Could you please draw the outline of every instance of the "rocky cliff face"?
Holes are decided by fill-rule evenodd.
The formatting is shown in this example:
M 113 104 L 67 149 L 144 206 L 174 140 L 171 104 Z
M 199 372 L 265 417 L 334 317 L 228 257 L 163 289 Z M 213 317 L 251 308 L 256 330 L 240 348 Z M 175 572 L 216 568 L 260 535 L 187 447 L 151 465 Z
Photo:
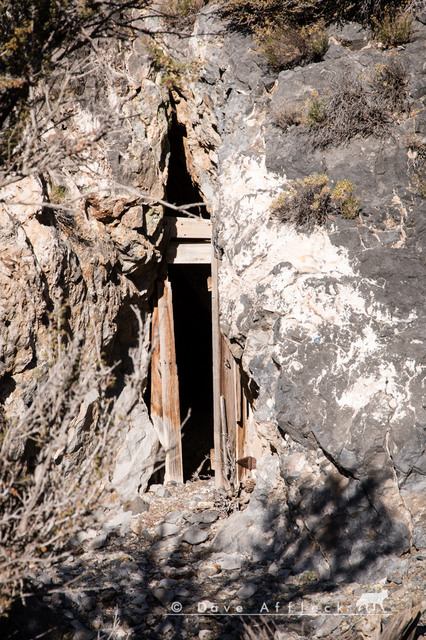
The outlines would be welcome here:
M 247 536 L 247 525 L 259 528 L 260 539 L 269 527 L 276 535 L 281 526 L 267 521 L 271 494 L 281 490 L 280 509 L 284 514 L 286 504 L 300 537 L 303 531 L 317 546 L 318 563 L 325 562 L 337 574 L 364 566 L 366 559 L 389 552 L 425 547 L 425 413 L 422 398 L 424 379 L 425 239 L 424 202 L 416 187 L 415 173 L 424 161 L 424 86 L 422 78 L 422 48 L 426 28 L 418 21 L 412 43 L 393 53 L 369 44 L 368 34 L 358 24 L 335 28 L 324 61 L 273 74 L 266 66 L 250 38 L 224 32 L 211 6 L 198 19 L 186 55 L 202 62 L 200 79 L 185 90 L 176 110 L 188 133 L 187 147 L 192 173 L 210 205 L 216 230 L 216 249 L 222 261 L 219 274 L 221 326 L 256 393 L 254 421 L 265 450 L 264 476 L 245 515 L 234 516 L 240 535 L 225 535 L 217 544 L 254 548 L 261 540 Z M 315 143 L 319 129 L 308 130 L 297 118 L 279 127 L 279 113 L 305 113 L 315 99 L 336 94 L 345 77 L 366 80 L 396 60 L 404 68 L 408 100 L 402 110 L 390 107 L 386 129 L 378 136 L 361 136 L 320 146 Z M 289 181 L 316 173 L 328 175 L 331 186 L 344 179 L 355 185 L 362 208 L 355 220 L 335 215 L 324 225 L 306 229 L 271 219 L 270 205 Z
M 185 134 L 183 140 L 188 171 L 208 204 L 215 230 L 214 243 L 221 262 L 219 274 L 221 327 L 249 382 L 253 403 L 253 424 L 265 453 L 259 464 L 258 483 L 248 510 L 233 517 L 232 540 L 224 530 L 214 545 L 260 555 L 265 548 L 286 562 L 340 578 L 366 569 L 376 557 L 426 546 L 425 507 L 426 478 L 424 384 L 425 289 L 424 262 L 425 233 L 424 202 L 416 186 L 424 155 L 424 98 L 422 44 L 426 29 L 419 21 L 411 43 L 392 54 L 369 44 L 368 34 L 355 24 L 333 30 L 330 48 L 321 62 L 277 73 L 271 72 L 250 38 L 226 31 L 212 5 L 198 15 L 192 35 L 182 40 L 168 35 L 162 45 L 173 58 L 198 64 L 199 77 L 179 83 L 169 102 L 168 90 L 150 68 L 150 58 L 140 38 L 116 61 L 124 80 L 104 90 L 105 78 L 81 89 L 72 126 L 86 136 L 100 103 L 121 111 L 122 125 L 119 134 L 111 132 L 84 167 L 65 167 L 50 179 L 73 197 L 89 186 L 124 183 L 163 198 L 166 181 L 171 103 Z M 19 412 L 31 398 L 34 369 L 43 362 L 43 349 L 48 339 L 47 316 L 57 304 L 68 303 L 68 324 L 73 331 L 84 330 L 94 318 L 101 346 L 111 361 L 124 360 L 119 372 L 123 381 L 136 330 L 130 305 L 145 309 L 160 260 L 161 212 L 132 196 L 94 195 L 81 201 L 72 217 L 44 209 L 38 204 L 53 188 L 33 180 L 7 189 L 1 214 L 2 400 L 7 414 Z M 306 112 L 316 95 L 329 96 L 342 74 L 365 79 L 380 65 L 389 65 L 395 56 L 407 71 L 407 106 L 388 111 L 389 121 L 380 136 L 355 136 L 348 141 L 317 147 L 313 133 L 296 118 L 292 124 L 278 126 L 277 112 Z M 331 186 L 344 179 L 354 184 L 362 209 L 354 220 L 335 214 L 322 226 L 302 228 L 271 218 L 270 205 L 290 181 L 316 173 L 327 175 Z M 145 463 L 158 444 L 140 395 L 129 408 L 133 417 L 124 433 L 113 480 L 125 499 L 146 485 L 150 472 Z M 15 201 L 31 203 L 17 208 Z M 125 402 L 125 384 L 119 401 Z
M 154 198 L 163 198 L 167 179 L 168 129 L 167 92 L 150 80 L 140 58 L 136 77 L 131 72 L 132 50 L 124 55 L 129 64 L 123 70 L 124 54 L 104 52 L 108 75 L 102 69 L 82 80 L 75 91 L 77 97 L 66 122 L 72 144 L 89 145 L 85 157 L 65 159 L 63 165 L 41 179 L 30 178 L 2 189 L 0 236 L 1 247 L 0 266 L 1 306 L 0 349 L 1 402 L 4 416 L 8 419 L 21 415 L 32 401 L 37 382 L 51 356 L 58 316 L 64 333 L 81 337 L 88 366 L 96 370 L 98 357 L 102 352 L 106 365 L 113 365 L 116 378 L 114 394 L 122 415 L 128 416 L 118 438 L 119 451 L 112 483 L 127 497 L 145 487 L 152 472 L 158 441 L 142 399 L 147 371 L 139 373 L 140 383 L 135 395 L 126 388 L 125 376 L 132 373 L 131 355 L 138 338 L 138 322 L 131 306 L 139 308 L 149 330 L 148 303 L 161 259 L 160 251 L 162 210 L 150 205 L 150 201 L 113 188 L 117 183 L 141 189 Z M 81 436 L 96 399 L 96 393 L 90 403 L 82 402 L 77 427 L 80 449 L 83 441 Z M 100 113 L 109 129 L 98 144 L 89 143 L 99 127 Z M 138 94 L 143 86 L 143 101 Z M 110 80 L 119 77 L 120 82 Z

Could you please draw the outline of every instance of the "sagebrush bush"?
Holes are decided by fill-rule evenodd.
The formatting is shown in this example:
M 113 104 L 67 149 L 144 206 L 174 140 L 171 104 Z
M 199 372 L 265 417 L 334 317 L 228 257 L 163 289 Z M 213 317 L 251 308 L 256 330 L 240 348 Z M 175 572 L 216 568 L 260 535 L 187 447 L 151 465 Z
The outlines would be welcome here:
M 354 194 L 355 187 L 349 180 L 345 179 L 337 183 L 332 192 L 329 183 L 328 175 L 315 173 L 304 178 L 300 178 L 289 184 L 287 192 L 282 192 L 272 203 L 270 209 L 272 217 L 283 223 L 290 223 L 298 227 L 311 228 L 316 225 L 323 225 L 333 213 L 338 213 L 346 218 L 355 218 L 360 212 L 361 204 L 356 198 Z
M 288 25 L 281 25 L 283 26 L 266 27 L 258 30 L 256 38 L 258 42 L 260 51 L 263 54 L 269 65 L 278 70 L 293 67 L 309 57 L 309 49 L 307 41 L 302 35 L 301 30 Z
M 393 59 L 388 65 L 377 65 L 375 69 L 375 74 L 372 80 L 372 87 L 380 102 L 385 105 L 387 110 L 391 112 L 396 112 L 401 113 L 407 110 L 407 105 L 408 85 L 406 72 L 403 66 L 397 59 Z
M 303 28 L 293 25 L 284 23 L 264 26 L 256 28 L 255 38 L 258 43 L 260 51 L 266 59 L 269 65 L 279 70 L 291 68 L 298 64 L 313 61 L 320 60 L 328 48 L 328 37 L 324 29 L 324 25 L 321 21 L 320 23 L 307 27 Z
M 279 104 L 274 107 L 272 114 L 272 119 L 273 123 L 285 131 L 292 125 L 296 125 L 297 126 L 301 124 L 303 115 L 302 110 L 297 108 L 293 106 Z
M 354 186 L 348 179 L 344 179 L 337 182 L 331 195 L 331 199 L 338 203 L 341 215 L 345 218 L 352 219 L 357 216 L 361 208 L 361 204 L 354 195 Z
M 388 6 L 384 11 L 381 17 L 373 17 L 373 25 L 375 36 L 383 46 L 387 48 L 391 47 L 395 47 L 409 42 L 412 34 L 413 17 L 407 12 L 394 7 Z
M 315 146 L 324 148 L 331 144 L 335 145 L 347 142 L 357 135 L 364 137 L 372 135 L 380 135 L 386 132 L 390 121 L 390 115 L 386 105 L 377 100 L 375 96 L 370 94 L 359 78 L 351 74 L 345 74 L 336 80 L 331 89 L 331 96 L 321 104 L 315 95 L 307 115 L 307 123 L 311 129 L 311 140 Z
M 308 25 L 303 28 L 301 32 L 306 41 L 310 56 L 314 60 L 320 60 L 326 52 L 328 48 L 328 36 L 325 28 L 325 24 L 323 20 L 319 20 L 318 22 L 312 25 Z
M 210 0 L 162 0 L 161 9 L 163 16 L 169 25 L 176 28 L 183 28 L 193 25 L 196 15 Z
M 311 40 L 311 45 L 313 56 L 314 54 L 315 59 L 321 59 L 326 52 L 328 47 L 328 35 L 324 32 L 321 34 L 319 34 Z

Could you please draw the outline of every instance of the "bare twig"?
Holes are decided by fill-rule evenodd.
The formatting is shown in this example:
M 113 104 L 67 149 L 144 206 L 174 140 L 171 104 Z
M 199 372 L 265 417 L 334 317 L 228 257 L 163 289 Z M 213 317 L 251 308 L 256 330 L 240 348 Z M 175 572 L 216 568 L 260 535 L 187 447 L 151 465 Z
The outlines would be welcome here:
M 187 216 L 199 219 L 198 215 L 190 213 L 188 209 L 198 206 L 208 207 L 207 202 L 199 202 L 182 205 L 176 205 L 154 196 L 148 193 L 135 188 L 118 183 L 114 183 L 113 185 L 91 189 L 80 195 L 69 199 L 65 203 L 33 202 L 14 201 L 3 198 L 0 202 L 13 206 L 31 206 L 43 208 L 59 209 L 65 211 L 73 211 L 71 205 L 92 195 L 107 192 L 111 192 L 117 195 L 119 191 L 123 191 L 139 198 L 147 202 L 158 204 L 175 211 L 185 213 Z
M 44 371 L 39 371 L 40 378 L 33 393 L 32 403 L 23 415 L 9 422 L 0 453 L 0 496 L 2 507 L 0 518 L 0 580 L 3 592 L 8 593 L 26 577 L 30 567 L 47 566 L 61 557 L 66 540 L 82 526 L 81 520 L 99 500 L 105 485 L 104 479 L 111 465 L 113 454 L 111 443 L 115 441 L 127 416 L 118 414 L 108 391 L 115 368 L 103 362 L 99 339 L 94 322 L 86 332 L 77 329 L 73 336 L 65 333 L 62 310 L 58 307 L 51 323 L 51 344 L 45 358 L 48 364 Z M 139 340 L 130 355 L 133 360 L 133 373 L 127 376 L 126 384 L 134 393 L 132 407 L 141 398 L 149 362 L 147 343 L 149 336 L 149 323 L 144 323 L 139 309 L 134 309 L 138 318 Z M 80 441 L 76 442 L 77 421 L 87 417 L 92 424 L 89 432 L 80 431 Z M 0 598 L 0 610 L 7 605 L 7 599 Z

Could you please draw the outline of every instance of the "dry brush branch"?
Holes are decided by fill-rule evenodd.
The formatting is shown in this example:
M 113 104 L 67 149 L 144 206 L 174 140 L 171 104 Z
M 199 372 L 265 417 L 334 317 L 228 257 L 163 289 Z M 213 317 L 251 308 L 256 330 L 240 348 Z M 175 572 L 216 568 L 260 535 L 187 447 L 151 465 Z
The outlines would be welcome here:
M 0 595 L 0 612 L 8 606 L 13 591 L 40 566 L 47 567 L 60 558 L 69 539 L 82 525 L 82 520 L 98 502 L 107 484 L 107 476 L 114 454 L 108 443 L 115 441 L 127 417 L 115 410 L 114 399 L 109 390 L 113 383 L 114 367 L 103 362 L 95 321 L 85 332 L 81 329 L 70 335 L 64 332 L 60 309 L 56 309 L 56 316 L 51 324 L 51 344 L 44 358 L 48 364 L 39 373 L 39 377 L 32 394 L 32 401 L 23 415 L 9 420 L 0 453 L 0 581 L 2 588 Z M 147 344 L 149 337 L 149 324 L 144 324 L 140 311 L 135 309 L 139 327 L 139 339 L 131 356 L 134 362 L 133 373 L 127 377 L 126 383 L 134 395 L 134 403 L 140 399 L 149 359 Z
M 191 213 L 188 209 L 198 206 L 208 207 L 208 203 L 204 202 L 199 202 L 182 205 L 175 205 L 141 190 L 115 182 L 113 185 L 88 190 L 76 197 L 68 199 L 61 203 L 54 203 L 45 201 L 39 202 L 33 202 L 13 201 L 0 198 L 0 202 L 7 202 L 8 206 L 33 206 L 43 208 L 47 208 L 64 211 L 73 211 L 72 205 L 93 195 L 108 192 L 118 196 L 120 191 L 133 195 L 140 199 L 146 203 L 151 203 L 160 205 L 171 210 L 183 213 L 189 217 L 199 219 L 199 215 Z

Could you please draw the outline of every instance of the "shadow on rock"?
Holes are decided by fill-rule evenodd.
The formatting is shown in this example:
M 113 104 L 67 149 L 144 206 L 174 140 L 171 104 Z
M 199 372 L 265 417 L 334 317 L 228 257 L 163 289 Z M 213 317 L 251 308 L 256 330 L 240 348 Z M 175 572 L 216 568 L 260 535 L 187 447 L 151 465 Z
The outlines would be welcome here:
M 314 637 L 325 617 L 300 616 L 300 608 L 316 594 L 332 607 L 339 584 L 374 579 L 401 567 L 402 560 L 394 556 L 405 549 L 406 534 L 376 502 L 373 507 L 369 498 L 375 490 L 373 482 L 368 486 L 352 479 L 337 480 L 331 475 L 323 485 L 283 480 L 278 456 L 269 456 L 259 465 L 256 489 L 246 510 L 232 513 L 226 520 L 219 519 L 221 498 L 210 480 L 208 497 L 212 506 L 166 512 L 154 536 L 142 528 L 137 537 L 118 531 L 110 536 L 102 547 L 81 549 L 71 553 L 66 561 L 53 567 L 50 576 L 41 576 L 33 588 L 34 595 L 23 604 L 17 604 L 0 628 L 1 638 L 25 640 L 105 640 L 110 637 L 131 640 L 170 638 L 174 640 L 210 637 L 217 639 L 245 638 L 244 620 L 254 624 L 263 615 L 278 612 L 285 615 L 282 623 L 288 632 Z M 338 615 L 332 623 L 340 623 Z

